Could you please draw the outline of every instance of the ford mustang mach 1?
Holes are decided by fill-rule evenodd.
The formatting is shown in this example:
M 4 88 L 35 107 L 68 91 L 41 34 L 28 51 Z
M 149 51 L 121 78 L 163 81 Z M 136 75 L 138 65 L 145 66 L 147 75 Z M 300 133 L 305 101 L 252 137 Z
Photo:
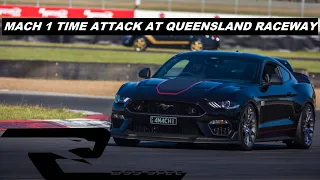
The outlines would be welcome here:
M 287 60 L 254 54 L 238 52 L 198 51 L 176 54 L 166 62 L 151 76 L 150 68 L 144 68 L 139 73 L 139 77 L 144 79 L 138 82 L 128 82 L 121 86 L 117 93 L 113 103 L 111 120 L 112 124 L 110 130 L 116 144 L 123 146 L 135 146 L 141 141 L 153 141 L 187 143 L 237 143 L 242 150 L 251 150 L 256 142 L 279 141 L 284 143 L 290 148 L 297 148 L 308 149 L 312 143 L 315 121 L 316 96 L 312 84 L 307 76 L 293 71 L 291 66 Z
M 135 51 L 145 51 L 148 47 L 161 48 L 179 48 L 188 49 L 192 51 L 205 50 L 216 50 L 219 48 L 220 44 L 220 39 L 218 36 L 210 35 L 153 35 L 135 36 L 127 35 L 129 36 L 124 36 L 123 39 L 122 43 L 124 46 L 128 46 L 133 47 Z

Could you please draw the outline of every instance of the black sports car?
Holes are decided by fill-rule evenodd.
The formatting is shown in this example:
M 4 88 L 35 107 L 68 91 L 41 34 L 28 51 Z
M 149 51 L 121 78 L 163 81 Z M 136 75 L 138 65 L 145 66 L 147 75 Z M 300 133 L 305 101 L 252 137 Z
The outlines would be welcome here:
M 234 52 L 204 51 L 195 51 L 177 54 L 169 60 L 152 76 L 149 68 L 142 69 L 138 76 L 145 79 L 138 82 L 128 82 L 121 87 L 116 95 L 113 105 L 111 120 L 112 122 L 111 133 L 117 145 L 133 146 L 138 144 L 141 140 L 148 141 L 164 141 L 186 143 L 235 143 L 245 150 L 251 150 L 255 142 L 272 141 L 282 141 L 290 147 L 307 149 L 311 146 L 315 122 L 316 96 L 312 85 L 307 76 L 294 72 L 288 61 L 282 59 L 246 53 Z
M 220 43 L 220 39 L 218 36 L 208 35 L 154 35 L 134 36 L 129 35 L 123 37 L 122 44 L 125 46 L 133 46 L 135 51 L 145 51 L 148 47 L 165 48 L 181 48 L 188 49 L 192 51 L 203 50 L 217 50 L 219 47 Z

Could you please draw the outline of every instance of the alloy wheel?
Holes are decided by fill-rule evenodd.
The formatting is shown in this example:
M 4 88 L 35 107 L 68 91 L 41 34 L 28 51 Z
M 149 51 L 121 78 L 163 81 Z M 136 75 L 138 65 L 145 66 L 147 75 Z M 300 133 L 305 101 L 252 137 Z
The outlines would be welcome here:
M 139 38 L 135 40 L 134 45 L 136 51 L 143 51 L 146 47 L 147 44 L 146 43 L 145 39 L 141 38 Z
M 305 144 L 308 146 L 310 146 L 312 143 L 312 139 L 314 131 L 314 122 L 315 124 L 314 118 L 315 120 L 312 108 L 309 106 L 308 106 L 305 111 L 303 115 L 302 124 L 302 131 L 304 139 Z
M 202 50 L 203 48 L 203 46 L 201 42 L 199 41 L 196 41 L 192 42 L 191 46 L 191 50 L 194 51 Z
M 257 130 L 256 125 L 257 120 L 255 111 L 252 106 L 248 106 L 245 110 L 242 116 L 242 129 L 243 141 L 244 145 L 250 148 L 253 147 L 254 143 L 256 139 L 256 132 Z

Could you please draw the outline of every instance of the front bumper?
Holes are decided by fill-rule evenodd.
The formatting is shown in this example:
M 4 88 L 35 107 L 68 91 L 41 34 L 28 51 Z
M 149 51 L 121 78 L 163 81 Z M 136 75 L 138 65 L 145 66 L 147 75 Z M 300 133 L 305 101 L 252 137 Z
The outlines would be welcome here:
M 238 132 L 234 132 L 230 138 L 224 138 L 218 137 L 220 138 L 214 137 L 200 137 L 185 135 L 181 136 L 174 134 L 163 134 L 159 135 L 147 133 L 139 133 L 131 132 L 121 133 L 113 132 L 115 133 L 111 133 L 112 137 L 126 139 L 132 139 L 144 141 L 153 141 L 164 142 L 185 143 L 204 143 L 208 144 L 217 143 L 221 144 L 225 143 L 232 144 L 238 144 Z
M 154 125 L 150 124 L 150 116 L 160 116 L 171 117 L 168 115 L 164 115 L 145 113 L 140 113 L 138 114 L 130 111 L 123 106 L 114 103 L 111 118 L 112 124 L 110 130 L 112 138 L 135 139 L 145 141 L 177 142 L 194 143 L 238 143 L 238 133 L 240 109 L 224 110 L 216 110 L 213 112 L 208 113 L 208 109 L 202 116 L 193 117 L 189 116 L 171 116 L 172 117 L 177 117 L 178 125 Z M 228 126 L 223 126 L 227 124 L 219 126 L 208 124 L 213 120 L 224 120 L 228 121 Z

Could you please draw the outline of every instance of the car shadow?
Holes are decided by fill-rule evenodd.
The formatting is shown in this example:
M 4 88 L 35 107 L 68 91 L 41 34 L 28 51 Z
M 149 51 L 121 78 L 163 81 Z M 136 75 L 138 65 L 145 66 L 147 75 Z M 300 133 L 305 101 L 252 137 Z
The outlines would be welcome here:
M 176 149 L 197 150 L 213 150 L 232 151 L 242 151 L 239 147 L 238 145 L 232 144 L 189 144 L 177 143 L 157 142 L 142 142 L 135 148 L 139 148 L 168 149 Z M 287 149 L 286 145 L 284 144 L 256 144 L 253 149 L 254 150 L 283 150 Z M 114 143 L 109 143 L 108 146 L 119 146 Z

